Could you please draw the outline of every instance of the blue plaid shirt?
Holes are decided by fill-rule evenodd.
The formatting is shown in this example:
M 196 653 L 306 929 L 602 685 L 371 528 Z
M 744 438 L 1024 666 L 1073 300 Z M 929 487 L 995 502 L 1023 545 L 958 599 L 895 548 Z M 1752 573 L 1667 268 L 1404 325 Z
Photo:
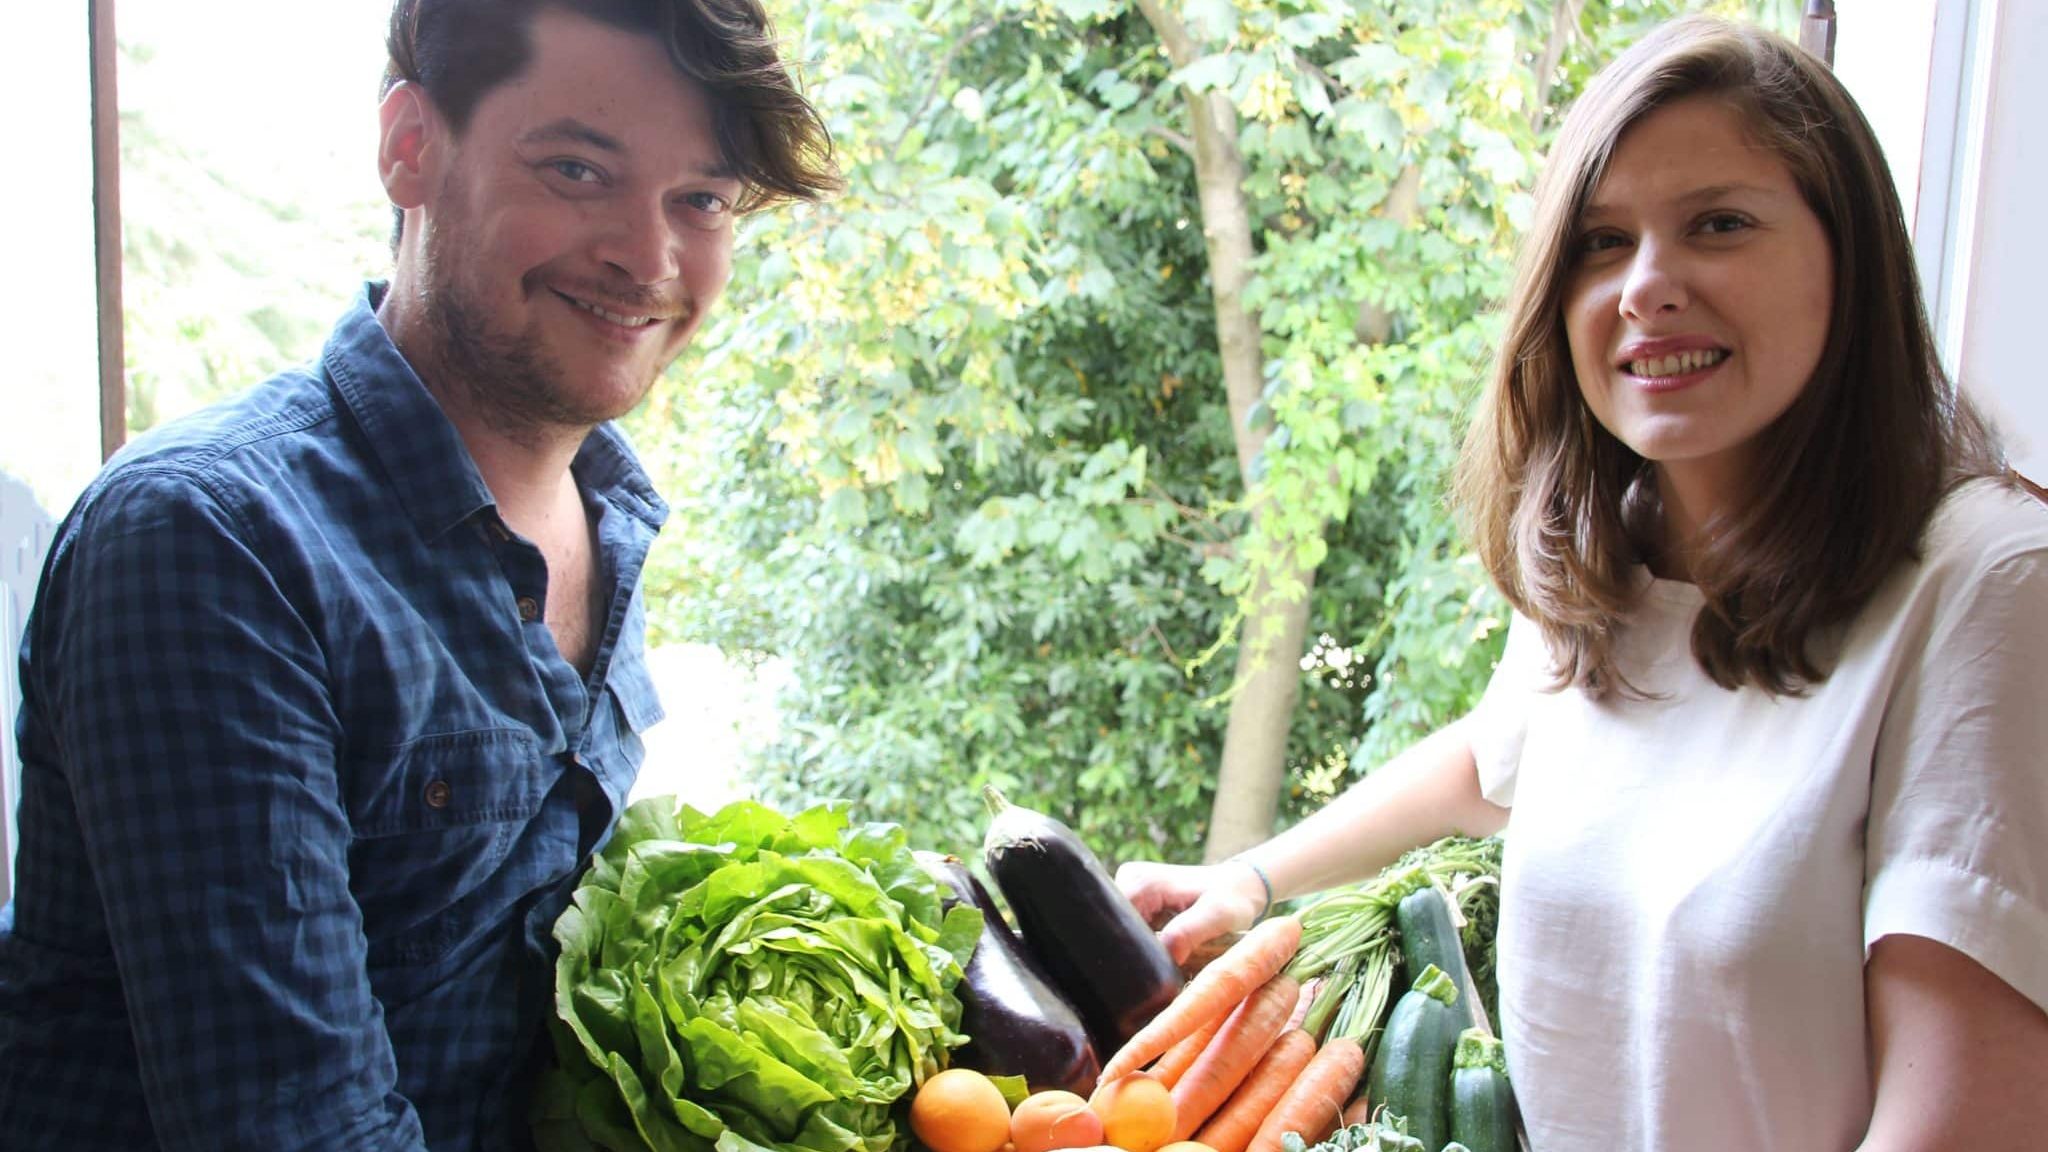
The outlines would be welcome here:
M 0 1146 L 13 1150 L 468 1150 L 526 1143 L 524 1084 L 552 1001 L 551 928 L 580 866 L 607 833 L 640 765 L 640 731 L 661 716 L 645 665 L 639 571 L 667 509 L 614 429 L 596 430 L 573 467 L 595 522 L 607 608 L 594 669 L 585 677 L 558 654 L 544 620 L 546 568 L 540 551 L 507 529 L 460 439 L 373 316 L 382 288 L 373 284 L 334 330 L 319 362 L 137 441 L 103 473 L 59 528 L 23 645 L 18 887 L 11 930 L 0 925 Z

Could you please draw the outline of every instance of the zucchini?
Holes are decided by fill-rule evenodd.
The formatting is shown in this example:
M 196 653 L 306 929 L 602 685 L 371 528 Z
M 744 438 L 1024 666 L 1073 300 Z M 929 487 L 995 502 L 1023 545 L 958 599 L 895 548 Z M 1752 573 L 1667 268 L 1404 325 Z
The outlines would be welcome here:
M 1013 912 L 1025 946 L 1061 994 L 1080 1013 L 1097 1053 L 1113 1053 L 1179 995 L 1185 980 L 1156 935 L 1114 883 L 1094 853 L 1061 820 L 1008 803 L 993 786 L 983 791 L 994 814 L 983 846 L 988 870 Z
M 1466 1015 L 1456 1004 L 1460 992 L 1447 973 L 1434 965 L 1428 965 L 1409 991 L 1397 1002 L 1380 1037 L 1368 1080 L 1368 1095 L 1376 1108 L 1400 1119 L 1407 1132 L 1429 1149 L 1441 1149 L 1449 1140 L 1449 1092 L 1453 1058 Z
M 1515 1104 L 1506 1067 L 1503 1046 L 1499 1040 L 1476 1028 L 1466 1030 L 1458 1039 L 1451 1072 L 1449 1134 L 1472 1152 L 1516 1152 Z
M 1401 900 L 1397 906 L 1395 920 L 1407 972 L 1413 977 L 1432 964 L 1444 971 L 1461 992 L 1469 987 L 1469 976 L 1459 933 L 1453 919 L 1448 897 L 1433 885 L 1426 885 Z

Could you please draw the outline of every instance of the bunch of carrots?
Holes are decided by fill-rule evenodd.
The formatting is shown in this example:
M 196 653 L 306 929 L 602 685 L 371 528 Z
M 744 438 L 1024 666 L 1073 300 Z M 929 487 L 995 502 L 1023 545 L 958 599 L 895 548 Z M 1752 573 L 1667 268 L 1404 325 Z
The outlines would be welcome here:
M 1301 945 L 1303 925 L 1296 917 L 1280 917 L 1260 924 L 1200 972 L 1165 1010 L 1120 1048 L 1101 1072 L 1104 1086 L 1133 1073 L 1156 1079 L 1171 1090 L 1175 1120 L 1172 1142 L 1193 1141 L 1217 1152 L 1281 1152 L 1283 1134 L 1294 1132 L 1312 1146 L 1337 1129 L 1366 1069 L 1366 1052 L 1356 1039 L 1339 1036 L 1319 1045 L 1313 1034 L 1300 1026 L 1308 1003 L 1298 982 L 1284 971 Z

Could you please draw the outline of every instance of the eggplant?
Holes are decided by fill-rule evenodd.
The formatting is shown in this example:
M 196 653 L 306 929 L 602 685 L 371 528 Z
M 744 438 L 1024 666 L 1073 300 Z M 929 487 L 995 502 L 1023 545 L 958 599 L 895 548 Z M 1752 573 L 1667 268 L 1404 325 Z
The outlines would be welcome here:
M 1023 1076 L 1032 1092 L 1059 1088 L 1086 1097 L 1093 1092 L 1101 1065 L 1081 1018 L 1034 965 L 988 892 L 957 857 L 918 851 L 917 860 L 940 882 L 946 908 L 963 902 L 980 909 L 986 918 L 983 935 L 968 963 L 958 992 L 963 1008 L 961 1028 L 970 1041 L 952 1053 L 953 1063 L 992 1075 Z
M 1063 822 L 1042 813 L 1012 805 L 993 786 L 983 789 L 993 815 L 984 846 L 988 870 L 1015 915 L 1026 949 L 1044 968 L 1056 988 L 1078 1009 L 1098 1052 L 1114 1053 L 1177 996 L 1184 984 L 1181 972 L 1131 903 L 1115 885 L 1097 857 Z

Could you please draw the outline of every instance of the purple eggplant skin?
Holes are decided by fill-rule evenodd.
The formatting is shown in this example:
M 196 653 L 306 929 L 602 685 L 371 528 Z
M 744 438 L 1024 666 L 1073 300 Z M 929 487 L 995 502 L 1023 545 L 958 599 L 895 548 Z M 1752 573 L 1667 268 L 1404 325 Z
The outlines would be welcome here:
M 1086 1097 L 1093 1092 L 1101 1064 L 1082 1019 L 1036 968 L 986 890 L 957 857 L 919 851 L 918 860 L 940 883 L 946 907 L 965 902 L 983 911 L 986 926 L 957 991 L 963 1006 L 961 1029 L 970 1041 L 952 1053 L 952 1064 L 994 1075 L 1023 1076 L 1032 1092 L 1059 1088 Z
M 1048 815 L 1009 804 L 994 787 L 983 789 L 994 814 L 985 843 L 986 867 L 1014 914 L 1025 946 L 1080 1014 L 1098 1051 L 1113 1053 L 1179 995 L 1185 981 L 1178 967 L 1087 845 L 1064 823 Z

